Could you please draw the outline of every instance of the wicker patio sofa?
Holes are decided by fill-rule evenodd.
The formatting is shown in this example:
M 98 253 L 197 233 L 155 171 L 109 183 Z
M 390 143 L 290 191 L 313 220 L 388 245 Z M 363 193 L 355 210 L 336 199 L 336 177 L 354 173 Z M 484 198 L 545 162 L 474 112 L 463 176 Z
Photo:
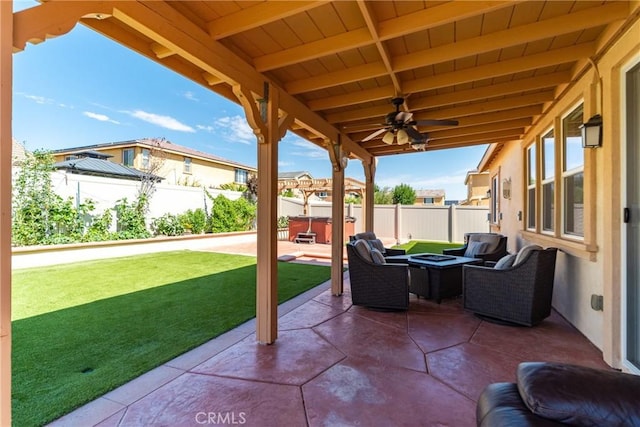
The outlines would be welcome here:
M 482 266 L 464 265 L 463 270 L 463 304 L 464 308 L 490 320 L 529 326 L 536 325 L 550 315 L 557 248 L 551 248 L 543 249 L 536 245 L 531 245 L 524 248 L 518 253 L 512 266 L 504 268 L 493 268 Z
M 444 255 L 463 256 L 471 258 L 479 258 L 485 261 L 497 261 L 501 258 L 507 255 L 507 237 L 503 235 L 495 233 L 468 233 L 465 245 L 459 248 L 447 249 L 443 250 Z
M 407 264 L 400 264 L 386 263 L 379 251 L 371 248 L 365 240 L 356 240 L 347 243 L 348 270 L 350 279 L 352 300 L 353 304 L 378 309 L 406 310 L 409 305 L 409 273 Z M 372 251 L 377 253 L 372 257 Z

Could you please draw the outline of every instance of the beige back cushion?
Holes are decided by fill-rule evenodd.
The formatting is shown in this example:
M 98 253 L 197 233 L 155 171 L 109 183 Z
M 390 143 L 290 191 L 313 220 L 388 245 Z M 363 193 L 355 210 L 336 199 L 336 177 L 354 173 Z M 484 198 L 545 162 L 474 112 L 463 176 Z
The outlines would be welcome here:
M 356 240 L 353 244 L 356 251 L 362 258 L 370 262 L 372 262 L 371 250 L 366 240 L 365 240 L 359 239 L 361 240 Z
M 367 240 L 372 240 L 377 238 L 374 232 L 363 232 L 355 235 L 356 240 L 362 239 Z
M 534 250 L 540 250 L 544 249 L 541 246 L 533 244 L 529 244 L 531 245 L 527 245 L 520 249 L 513 264 L 513 266 L 515 266 L 519 264 L 528 254 L 530 252 Z
M 468 243 L 475 242 L 484 242 L 488 244 L 486 248 L 482 251 L 485 253 L 492 253 L 497 249 L 499 244 L 502 237 L 501 235 L 484 233 L 474 233 L 469 235 Z

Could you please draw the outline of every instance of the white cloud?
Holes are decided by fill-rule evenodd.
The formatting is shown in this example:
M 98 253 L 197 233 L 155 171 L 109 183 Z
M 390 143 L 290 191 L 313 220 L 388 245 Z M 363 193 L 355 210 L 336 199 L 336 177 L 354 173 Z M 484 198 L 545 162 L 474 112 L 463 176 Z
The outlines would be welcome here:
M 44 105 L 45 104 L 53 104 L 55 100 L 41 96 L 33 95 L 22 93 L 17 93 L 25 98 L 26 98 L 35 102 L 35 103 Z
M 329 160 L 328 154 L 326 150 L 314 144 L 302 139 L 297 138 L 288 142 L 295 147 L 295 148 L 290 151 L 291 156 L 292 155 L 316 159 Z
M 131 116 L 155 125 L 168 129 L 177 131 L 194 133 L 196 131 L 191 127 L 182 123 L 173 117 L 160 115 L 146 112 L 141 110 L 137 110 L 132 112 L 126 112 L 131 115 Z
M 200 125 L 196 125 L 196 127 L 198 130 L 202 130 L 211 133 L 213 132 L 215 128 L 214 127 L 209 125 L 210 126 Z
M 290 166 L 294 165 L 296 163 L 284 161 L 279 161 L 278 164 L 279 167 L 283 167 Z
M 90 118 L 100 121 L 108 122 L 116 124 L 120 124 L 118 121 L 111 119 L 107 116 L 103 114 L 95 113 L 86 111 L 82 113 L 82 114 Z
M 238 115 L 234 116 L 229 116 L 220 118 L 215 121 L 217 128 L 216 130 L 224 136 L 228 140 L 248 144 L 256 141 L 256 136 L 244 117 Z
M 184 98 L 185 98 L 192 101 L 199 101 L 199 99 L 195 97 L 194 93 L 190 91 L 188 91 L 183 93 Z

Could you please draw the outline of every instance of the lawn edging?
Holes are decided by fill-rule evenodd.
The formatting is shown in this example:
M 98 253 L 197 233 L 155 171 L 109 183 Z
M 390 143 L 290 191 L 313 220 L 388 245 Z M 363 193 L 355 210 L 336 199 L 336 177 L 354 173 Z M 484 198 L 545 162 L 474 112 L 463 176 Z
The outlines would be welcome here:
M 138 239 L 52 245 L 44 245 L 12 248 L 12 269 L 18 269 L 63 264 L 67 263 L 141 254 L 186 249 L 195 250 L 199 249 L 220 247 L 231 244 L 255 242 L 257 231 L 249 231 L 247 232 L 236 232 L 178 236 L 162 236 L 146 239 Z

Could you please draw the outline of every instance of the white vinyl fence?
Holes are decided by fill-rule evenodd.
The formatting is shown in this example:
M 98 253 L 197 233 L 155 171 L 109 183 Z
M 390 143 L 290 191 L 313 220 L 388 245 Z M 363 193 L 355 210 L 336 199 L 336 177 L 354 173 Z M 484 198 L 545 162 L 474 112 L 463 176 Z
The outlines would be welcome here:
M 490 232 L 488 218 L 489 208 L 482 206 L 456 206 L 382 205 L 374 205 L 374 231 L 379 237 L 392 238 L 401 243 L 410 240 L 425 240 L 451 242 L 464 242 L 464 233 L 475 232 Z M 302 215 L 303 209 L 303 202 L 299 199 L 279 197 L 278 210 L 280 216 L 295 216 Z M 309 215 L 319 217 L 331 217 L 331 203 L 325 202 L 309 202 Z M 346 205 L 345 210 L 345 216 L 355 217 L 355 233 L 363 231 L 362 209 L 360 205 Z
M 374 231 L 379 237 L 392 238 L 399 242 L 405 242 L 411 239 L 453 242 L 463 242 L 465 232 L 489 232 L 488 207 L 466 206 L 420 206 L 398 205 L 375 205 L 374 210 Z M 89 199 L 94 201 L 96 208 L 93 214 L 101 214 L 104 210 L 113 208 L 117 201 L 126 197 L 130 203 L 136 198 L 139 182 L 135 181 L 73 174 L 57 171 L 52 174 L 52 183 L 55 192 L 65 199 L 71 197 L 79 203 Z M 201 208 L 211 212 L 211 202 L 202 188 L 181 186 L 170 184 L 157 184 L 151 199 L 147 223 L 167 213 L 179 214 L 191 209 Z M 278 216 L 298 216 L 303 214 L 303 200 L 295 198 L 278 197 Z M 332 217 L 331 202 L 311 201 L 309 205 L 309 215 L 319 217 Z M 358 205 L 345 205 L 345 216 L 355 217 L 355 233 L 363 231 L 362 208 Z M 215 198 L 219 193 L 232 200 L 242 197 L 240 192 L 206 189 Z

